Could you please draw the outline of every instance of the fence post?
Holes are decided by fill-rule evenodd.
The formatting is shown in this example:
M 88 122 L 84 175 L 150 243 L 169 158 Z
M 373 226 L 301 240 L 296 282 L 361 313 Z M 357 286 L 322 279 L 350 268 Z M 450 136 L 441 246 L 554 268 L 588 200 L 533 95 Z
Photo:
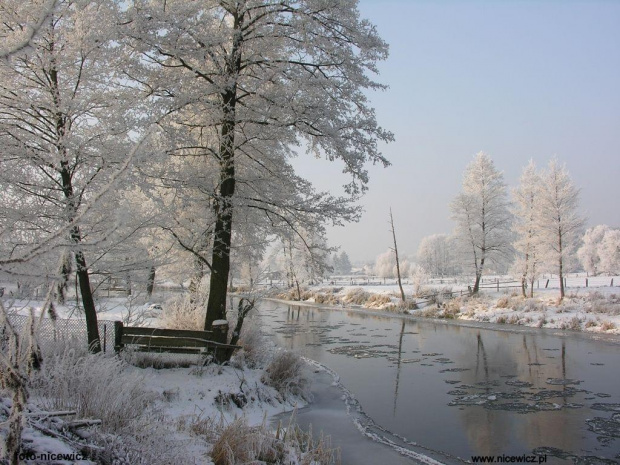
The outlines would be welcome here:
M 614 286 L 613 282 L 614 284 L 614 279 L 612 278 L 611 280 L 610 287 L 613 287 Z
M 105 354 L 106 350 L 107 334 L 107 324 L 104 324 L 103 327 L 103 351 Z
M 567 288 L 567 279 L 568 278 L 564 277 L 564 287 Z
M 498 293 L 499 291 L 499 278 L 497 278 L 496 280 L 497 288 Z
M 588 279 L 586 276 L 585 281 L 585 285 L 587 289 L 588 286 Z
M 545 286 L 545 288 L 547 288 L 549 283 L 549 279 L 547 279 Z
M 114 337 L 114 348 L 115 352 L 119 353 L 122 347 L 122 341 L 123 323 L 120 321 L 115 321 L 114 324 L 114 328 L 115 332 Z

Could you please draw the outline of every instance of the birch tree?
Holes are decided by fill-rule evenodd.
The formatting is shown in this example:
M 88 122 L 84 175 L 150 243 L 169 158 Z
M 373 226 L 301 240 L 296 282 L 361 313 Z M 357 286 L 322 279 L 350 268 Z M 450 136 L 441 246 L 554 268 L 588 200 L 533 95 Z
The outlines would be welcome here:
M 542 257 L 548 270 L 558 275 L 560 288 L 560 299 L 565 297 L 564 275 L 573 268 L 575 255 L 581 236 L 584 223 L 584 219 L 579 213 L 579 190 L 574 184 L 565 165 L 562 165 L 554 158 L 542 176 L 542 186 L 540 198 L 538 221 L 538 229 L 540 233 Z
M 463 179 L 463 190 L 451 204 L 452 217 L 457 224 L 455 232 L 455 236 L 462 246 L 463 264 L 475 272 L 475 279 L 472 293 L 478 293 L 482 276 L 489 261 L 499 260 L 509 254 L 511 239 L 510 231 L 511 217 L 509 212 L 506 186 L 503 179 L 503 174 L 497 170 L 491 158 L 483 152 L 479 152 L 467 167 Z
M 513 191 L 514 205 L 513 209 L 515 220 L 513 227 L 516 235 L 516 240 L 513 245 L 516 252 L 516 259 L 514 267 L 520 278 L 523 298 L 527 296 L 526 289 L 529 284 L 529 296 L 533 297 L 533 284 L 539 272 L 540 251 L 538 224 L 539 200 L 542 181 L 534 163 L 531 159 L 529 164 L 524 168 L 520 180 L 519 186 Z
M 377 148 L 377 140 L 389 141 L 393 136 L 379 127 L 364 91 L 385 88 L 371 79 L 370 74 L 376 73 L 376 62 L 387 57 L 387 47 L 369 22 L 361 19 L 354 0 L 214 1 L 195 2 L 183 1 L 158 3 L 138 0 L 130 5 L 127 33 L 136 51 L 142 54 L 142 71 L 131 71 L 160 104 L 167 105 L 175 123 L 195 132 L 198 143 L 192 148 L 215 161 L 217 167 L 210 205 L 215 219 L 211 242 L 210 287 L 205 329 L 215 320 L 224 318 L 235 213 L 240 201 L 262 212 L 268 220 L 287 223 L 295 230 L 294 217 L 301 213 L 325 217 L 318 222 L 354 220 L 356 213 L 347 206 L 347 199 L 331 199 L 303 187 L 305 204 L 287 201 L 286 196 L 267 196 L 268 191 L 302 181 L 291 172 L 287 159 L 295 155 L 291 147 L 302 146 L 315 155 L 341 161 L 351 180 L 345 187 L 351 201 L 365 191 L 368 179 L 365 162 L 388 164 Z M 253 169 L 267 175 L 271 186 L 254 187 L 258 177 L 249 175 Z M 248 167 L 246 179 L 239 178 L 243 164 Z M 242 186 L 247 188 L 245 195 L 240 192 Z

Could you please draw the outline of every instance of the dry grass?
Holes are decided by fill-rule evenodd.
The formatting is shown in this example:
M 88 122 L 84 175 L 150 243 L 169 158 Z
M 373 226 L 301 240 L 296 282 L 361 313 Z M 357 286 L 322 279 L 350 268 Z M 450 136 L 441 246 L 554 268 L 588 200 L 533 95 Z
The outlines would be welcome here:
M 338 463 L 336 451 L 331 448 L 330 441 L 322 436 L 317 440 L 313 440 L 311 432 L 304 432 L 294 424 L 290 424 L 286 431 L 280 428 L 274 433 L 263 424 L 258 426 L 249 426 L 245 418 L 240 418 L 227 425 L 217 425 L 215 431 L 217 438 L 214 442 L 211 452 L 211 457 L 215 465 L 234 465 L 256 463 L 276 464 L 293 463 L 304 465 L 328 465 Z M 208 435 L 213 435 L 209 431 Z
M 579 318 L 575 316 L 566 322 L 564 322 L 560 325 L 560 329 L 581 330 L 581 326 L 582 320 Z
M 610 321 L 603 321 L 601 324 L 601 330 L 606 331 L 616 329 L 616 324 Z
M 261 381 L 265 384 L 272 387 L 286 399 L 290 396 L 298 396 L 307 399 L 311 398 L 309 390 L 310 381 L 307 375 L 307 370 L 306 365 L 301 356 L 293 352 L 287 351 L 280 351 L 273 359 L 266 369 Z
M 195 302 L 191 302 L 189 296 L 184 296 L 169 300 L 163 307 L 161 315 L 159 319 L 159 324 L 164 328 L 170 329 L 193 330 L 200 330 L 204 329 L 204 324 L 206 312 L 205 306 Z
M 102 430 L 111 432 L 119 431 L 131 423 L 139 413 L 145 410 L 156 397 L 145 389 L 144 377 L 138 375 L 125 373 L 125 363 L 120 359 L 100 354 L 83 354 L 67 346 L 62 352 L 48 355 L 42 369 L 33 380 L 33 394 L 42 408 L 49 410 L 76 410 L 78 418 L 94 418 L 102 420 Z
M 368 292 L 365 291 L 361 288 L 351 288 L 353 289 L 348 289 L 342 300 L 344 304 L 357 305 L 362 305 L 366 303 L 370 299 L 372 295 Z

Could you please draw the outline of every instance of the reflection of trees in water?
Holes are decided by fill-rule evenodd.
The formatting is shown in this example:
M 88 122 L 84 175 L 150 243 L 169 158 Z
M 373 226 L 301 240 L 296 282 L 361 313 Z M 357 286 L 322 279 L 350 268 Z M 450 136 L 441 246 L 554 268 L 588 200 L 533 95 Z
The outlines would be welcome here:
M 565 393 L 567 386 L 551 386 L 545 383 L 548 378 L 560 378 L 565 380 L 570 377 L 567 371 L 566 341 L 562 339 L 560 347 L 543 347 L 547 349 L 557 349 L 551 352 L 538 346 L 542 336 L 525 334 L 520 337 L 513 333 L 478 331 L 474 340 L 464 341 L 457 365 L 467 367 L 470 355 L 476 353 L 475 365 L 472 370 L 460 373 L 460 379 L 463 383 L 473 385 L 479 382 L 484 389 L 469 390 L 469 392 L 490 395 L 494 392 L 508 392 L 520 390 L 527 394 L 539 393 L 539 389 L 516 388 L 505 383 L 510 379 L 532 383 L 533 388 L 554 389 Z M 570 411 L 539 412 L 526 414 L 487 409 L 479 406 L 466 407 L 459 412 L 470 444 L 477 454 L 494 455 L 506 453 L 506 444 L 523 444 L 523 448 L 529 450 L 542 445 L 550 445 L 566 450 L 572 450 L 581 426 L 578 422 L 561 420 L 567 415 L 572 415 Z M 521 399 L 509 400 L 497 399 L 495 403 L 521 402 L 533 403 L 527 396 Z M 571 398 L 559 397 L 546 400 L 561 405 L 571 402 Z M 557 338 L 553 338 L 553 343 L 558 344 Z
M 317 360 L 323 359 L 326 348 L 312 345 L 324 343 L 325 337 L 335 340 L 340 337 L 348 338 L 352 332 L 371 336 L 373 328 L 382 331 L 391 326 L 394 330 L 383 333 L 391 337 L 379 341 L 393 343 L 394 349 L 392 388 L 385 390 L 387 378 L 383 384 L 383 392 L 377 392 L 387 409 L 382 411 L 396 419 L 399 411 L 401 423 L 404 417 L 402 407 L 410 411 L 404 403 L 412 404 L 415 411 L 430 411 L 429 402 L 444 402 L 444 408 L 450 409 L 448 418 L 459 418 L 458 424 L 445 424 L 445 432 L 437 431 L 436 435 L 444 435 L 448 438 L 453 431 L 457 442 L 463 433 L 474 454 L 497 455 L 508 453 L 509 444 L 513 453 L 524 453 L 543 444 L 569 451 L 575 450 L 575 443 L 581 442 L 583 423 L 574 419 L 578 412 L 571 410 L 522 414 L 498 410 L 490 410 L 480 406 L 446 407 L 446 403 L 454 398 L 442 397 L 449 390 L 458 389 L 459 385 L 446 385 L 445 391 L 438 393 L 429 391 L 429 382 L 416 382 L 421 373 L 434 374 L 440 379 L 457 379 L 466 384 L 484 383 L 477 389 L 467 389 L 471 393 L 490 395 L 494 392 L 510 392 L 519 390 L 529 394 L 537 393 L 538 389 L 517 388 L 506 384 L 509 379 L 529 382 L 536 388 L 548 390 L 566 391 L 568 387 L 546 385 L 546 378 L 568 379 L 574 377 L 568 344 L 572 341 L 542 334 L 522 334 L 484 330 L 404 319 L 398 322 L 395 318 L 361 313 L 321 310 L 308 307 L 293 306 L 278 313 L 279 320 L 286 314 L 286 324 L 278 325 L 294 333 L 294 338 L 282 338 L 283 334 L 277 334 L 283 346 L 294 348 L 303 347 L 306 354 Z M 425 357 L 434 367 L 423 367 L 403 362 L 412 350 L 441 353 L 455 364 L 441 365 L 432 361 L 433 357 Z M 382 357 L 363 362 L 369 370 L 365 383 L 373 384 L 373 366 L 379 367 L 389 362 Z M 471 370 L 441 375 L 436 372 L 445 368 L 469 368 Z M 573 398 L 556 397 L 546 401 L 560 404 L 578 401 Z M 497 399 L 496 404 L 514 402 L 532 403 L 528 397 L 510 400 Z M 340 327 L 343 321 L 358 323 Z M 416 335 L 408 335 L 408 331 L 417 331 Z M 393 401 L 390 413 L 389 401 Z
M 398 352 L 397 363 L 397 368 L 396 375 L 394 396 L 393 405 L 393 415 L 396 416 L 397 401 L 398 397 L 398 393 L 400 378 L 401 366 L 402 354 L 403 338 L 405 330 L 405 321 L 406 320 L 402 319 L 401 330 L 399 336 Z

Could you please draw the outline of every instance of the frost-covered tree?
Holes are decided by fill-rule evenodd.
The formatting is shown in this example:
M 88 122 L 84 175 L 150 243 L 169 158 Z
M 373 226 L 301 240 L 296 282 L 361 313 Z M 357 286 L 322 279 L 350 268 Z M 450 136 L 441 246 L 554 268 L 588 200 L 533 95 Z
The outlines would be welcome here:
M 348 254 L 344 251 L 342 251 L 338 254 L 334 254 L 333 259 L 333 266 L 335 274 L 344 275 L 348 274 L 352 271 L 352 266 Z
M 352 265 L 350 259 L 348 255 L 344 250 L 340 254 L 340 262 L 341 270 L 342 274 L 350 274 L 352 270 Z
M 473 293 L 478 292 L 481 279 L 488 261 L 496 261 L 506 257 L 510 251 L 511 236 L 510 232 L 511 218 L 507 196 L 506 186 L 503 179 L 503 174 L 497 170 L 491 158 L 483 152 L 479 152 L 465 170 L 463 181 L 463 190 L 451 204 L 452 217 L 457 224 L 455 232 L 455 236 L 461 246 L 463 265 L 473 270 L 475 278 Z
M 396 265 L 394 254 L 392 250 L 388 249 L 387 251 L 378 255 L 375 260 L 374 271 L 374 275 L 385 278 L 391 278 L 395 277 L 395 263 Z
M 600 271 L 609 275 L 616 275 L 620 273 L 620 229 L 610 229 L 604 236 L 601 242 L 599 249 L 600 262 L 599 267 Z
M 57 257 L 71 255 L 71 260 L 63 259 L 60 269 L 60 287 L 66 282 L 74 264 L 85 316 L 89 343 L 95 351 L 99 346 L 96 312 L 90 281 L 87 251 L 99 246 L 116 223 L 113 210 L 104 208 L 105 197 L 114 195 L 119 174 L 127 170 L 130 156 L 128 133 L 132 127 L 129 94 L 121 92 L 119 72 L 122 55 L 111 31 L 108 27 L 114 16 L 115 3 L 94 1 L 88 3 L 61 1 L 29 41 L 27 47 L 0 63 L 0 138 L 2 167 L 0 182 L 3 208 L 0 213 L 3 271 L 40 280 L 49 272 L 45 263 L 56 263 Z M 4 24 L 3 28 L 27 27 L 23 24 Z M 9 1 L 2 8 L 14 6 L 20 2 Z
M 541 258 L 548 270 L 558 275 L 560 288 L 560 298 L 564 297 L 565 293 L 564 282 L 564 275 L 574 267 L 576 250 L 580 242 L 584 221 L 579 212 L 579 190 L 574 184 L 565 165 L 562 165 L 554 158 L 549 164 L 547 170 L 543 173 L 538 211 L 537 229 L 541 240 Z
M 373 271 L 376 276 L 387 278 L 396 278 L 397 274 L 396 259 L 394 251 L 392 249 L 388 249 L 385 253 L 380 254 L 376 257 Z M 412 266 L 411 262 L 406 258 L 402 258 L 400 261 L 400 268 L 402 276 L 407 276 L 410 274 Z
M 519 185 L 513 192 L 514 206 L 513 210 L 515 221 L 513 225 L 516 239 L 513 245 L 516 253 L 516 260 L 513 266 L 521 281 L 522 296 L 526 297 L 526 289 L 529 283 L 530 298 L 533 296 L 533 284 L 539 272 L 540 253 L 538 224 L 539 200 L 542 181 L 534 163 L 531 159 L 529 163 L 523 170 Z
M 225 315 L 231 248 L 239 205 L 243 204 L 261 211 L 268 221 L 289 224 L 291 230 L 300 229 L 295 224 L 302 215 L 313 216 L 317 222 L 351 220 L 356 216 L 344 199 L 332 199 L 314 192 L 293 174 L 287 159 L 295 154 L 289 148 L 302 144 L 315 155 L 341 161 L 353 180 L 345 187 L 353 199 L 365 190 L 368 178 L 364 163 L 368 161 L 388 164 L 377 148 L 377 140 L 389 141 L 393 137 L 377 125 L 373 109 L 369 105 L 365 91 L 384 88 L 369 77 L 377 71 L 376 62 L 387 57 L 387 47 L 370 23 L 360 18 L 355 1 L 328 0 L 238 1 L 201 1 L 154 2 L 135 0 L 128 7 L 127 34 L 142 58 L 130 72 L 171 115 L 172 124 L 194 132 L 196 143 L 190 149 L 199 157 L 211 159 L 217 167 L 212 183 L 210 204 L 215 220 L 211 236 L 210 287 L 205 328 Z M 293 185 L 302 193 L 292 198 L 286 196 Z M 268 185 L 260 184 L 261 176 L 268 178 Z
M 585 270 L 593 275 L 597 275 L 599 273 L 599 269 L 601 258 L 599 252 L 600 247 L 604 237 L 611 228 L 606 225 L 598 225 L 587 229 L 583 237 L 583 245 L 578 249 L 577 254 L 581 264 Z
M 458 273 L 458 267 L 457 263 L 458 259 L 457 255 L 454 250 L 454 238 L 445 234 L 434 234 L 423 238 L 420 243 L 417 253 L 417 263 L 428 273 L 436 277 L 453 276 Z
M 48 0 L 44 2 L 34 1 L 5 2 L 1 12 L 3 28 L 0 29 L 0 39 L 2 39 L 2 44 L 0 47 L 0 59 L 8 59 L 20 53 L 32 45 L 32 41 L 44 24 L 54 12 L 58 0 Z
M 594 275 L 602 273 L 614 274 L 620 270 L 618 259 L 618 249 L 620 246 L 620 230 L 612 228 L 606 225 L 597 225 L 587 230 L 583 237 L 583 245 L 578 249 L 577 254 L 581 264 L 585 270 Z

